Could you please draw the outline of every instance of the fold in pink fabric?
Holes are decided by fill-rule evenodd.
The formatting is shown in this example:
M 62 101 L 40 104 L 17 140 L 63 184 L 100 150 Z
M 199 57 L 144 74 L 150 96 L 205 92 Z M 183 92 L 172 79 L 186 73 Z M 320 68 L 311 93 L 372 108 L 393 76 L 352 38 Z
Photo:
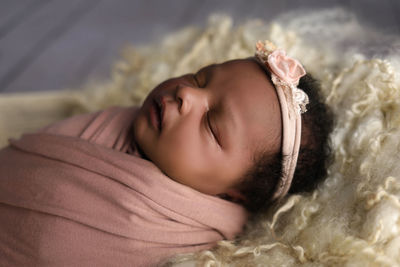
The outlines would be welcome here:
M 0 266 L 154 266 L 166 258 L 179 253 L 192 252 L 213 247 L 220 240 L 233 238 L 241 231 L 246 219 L 246 212 L 241 206 L 222 199 L 204 194 L 176 182 L 165 175 L 152 163 L 135 155 L 132 150 L 131 124 L 137 108 L 114 107 L 104 111 L 74 117 L 54 124 L 38 132 L 24 135 L 18 140 L 10 140 L 10 145 L 0 151 Z

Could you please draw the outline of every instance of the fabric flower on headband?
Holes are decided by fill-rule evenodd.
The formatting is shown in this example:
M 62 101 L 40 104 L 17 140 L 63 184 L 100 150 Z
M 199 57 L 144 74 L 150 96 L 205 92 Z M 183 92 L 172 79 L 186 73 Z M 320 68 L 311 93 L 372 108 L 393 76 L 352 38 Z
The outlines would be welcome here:
M 281 49 L 277 49 L 268 56 L 268 60 L 269 66 L 272 72 L 276 75 L 283 81 L 293 84 L 297 85 L 299 81 L 300 77 L 304 76 L 306 73 L 304 69 L 297 60 L 293 59 L 294 58 L 287 57 L 285 51 Z
M 285 51 L 276 47 L 272 42 L 268 41 L 263 42 L 259 41 L 256 44 L 256 57 L 271 71 L 273 83 L 276 85 L 285 86 L 291 89 L 291 94 L 293 101 L 299 105 L 298 111 L 302 113 L 306 112 L 306 106 L 308 103 L 308 96 L 301 90 L 297 88 L 300 78 L 306 74 L 306 72 L 302 66 L 297 60 L 287 56 Z M 289 92 L 285 92 L 286 94 Z

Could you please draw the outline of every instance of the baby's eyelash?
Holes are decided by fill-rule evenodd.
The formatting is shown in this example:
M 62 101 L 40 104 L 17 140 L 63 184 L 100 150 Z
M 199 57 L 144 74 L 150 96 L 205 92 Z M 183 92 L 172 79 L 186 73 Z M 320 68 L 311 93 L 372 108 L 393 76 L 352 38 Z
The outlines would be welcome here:
M 200 89 L 201 87 L 201 86 L 197 77 L 197 74 L 195 74 L 194 73 L 193 78 L 196 84 Z
M 220 144 L 217 136 L 212 127 L 210 119 L 209 112 L 207 112 L 206 115 L 207 122 L 207 126 L 213 137 L 218 144 Z

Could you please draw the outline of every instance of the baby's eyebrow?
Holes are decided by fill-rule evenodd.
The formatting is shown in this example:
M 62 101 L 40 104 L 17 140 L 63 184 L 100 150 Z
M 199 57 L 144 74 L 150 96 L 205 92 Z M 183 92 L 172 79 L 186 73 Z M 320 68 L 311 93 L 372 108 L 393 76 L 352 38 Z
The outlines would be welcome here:
M 215 69 L 218 65 L 219 64 L 214 64 L 216 63 L 209 65 L 200 69 L 197 73 L 203 72 L 205 71 L 207 75 L 211 75 L 214 71 Z

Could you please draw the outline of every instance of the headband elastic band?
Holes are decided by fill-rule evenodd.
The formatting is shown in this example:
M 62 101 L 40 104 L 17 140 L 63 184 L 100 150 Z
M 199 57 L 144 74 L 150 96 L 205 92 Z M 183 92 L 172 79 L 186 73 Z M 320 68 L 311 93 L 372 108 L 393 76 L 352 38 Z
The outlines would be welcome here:
M 300 147 L 301 137 L 301 114 L 307 111 L 306 106 L 309 102 L 307 94 L 302 90 L 297 87 L 300 78 L 306 74 L 305 70 L 297 60 L 287 56 L 284 50 L 277 49 L 275 45 L 268 41 L 263 42 L 259 41 L 256 44 L 256 50 L 255 57 L 271 74 L 271 78 L 272 82 L 275 86 L 280 104 L 281 110 L 283 135 L 282 133 L 282 153 L 283 157 L 282 168 L 282 173 L 272 197 L 272 201 L 281 198 L 287 194 L 291 185 L 295 170 Z

